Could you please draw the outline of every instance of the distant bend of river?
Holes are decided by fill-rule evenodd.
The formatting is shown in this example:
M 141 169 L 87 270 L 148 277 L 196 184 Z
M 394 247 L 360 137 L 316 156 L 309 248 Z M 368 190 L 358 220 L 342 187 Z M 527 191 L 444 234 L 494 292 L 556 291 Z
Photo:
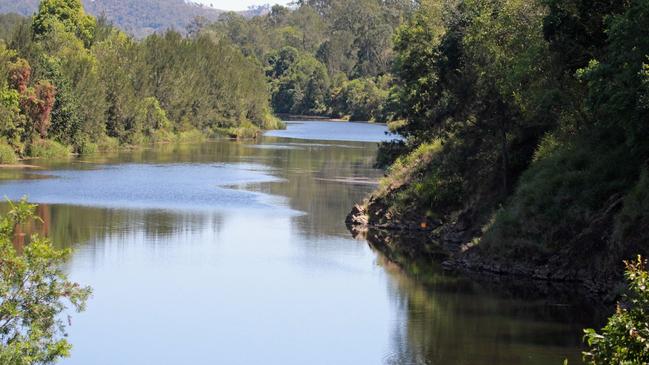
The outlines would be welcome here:
M 287 130 L 269 132 L 257 142 L 213 141 L 201 144 L 169 145 L 61 162 L 44 163 L 45 170 L 0 170 L 0 195 L 15 199 L 26 195 L 39 205 L 38 211 L 45 223 L 36 230 L 52 238 L 57 245 L 76 249 L 66 268 L 73 280 L 95 288 L 86 312 L 73 315 L 68 337 L 73 346 L 72 357 L 61 362 L 66 365 L 219 364 L 351 364 L 460 364 L 481 365 L 504 364 L 561 364 L 565 357 L 578 363 L 582 328 L 593 322 L 590 312 L 579 304 L 558 302 L 553 299 L 504 291 L 434 268 L 417 277 L 409 277 L 363 241 L 353 240 L 343 223 L 348 210 L 374 188 L 382 173 L 373 167 L 378 142 L 390 138 L 381 124 L 303 121 L 289 123 Z

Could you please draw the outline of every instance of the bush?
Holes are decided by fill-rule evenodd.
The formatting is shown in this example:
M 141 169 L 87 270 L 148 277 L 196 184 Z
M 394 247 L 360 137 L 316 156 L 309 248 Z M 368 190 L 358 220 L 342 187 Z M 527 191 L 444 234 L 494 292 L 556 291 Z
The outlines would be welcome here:
M 53 159 L 69 157 L 71 153 L 70 148 L 59 143 L 55 141 L 43 139 L 34 141 L 29 147 L 29 156 L 37 158 Z
M 412 184 L 421 178 L 422 173 L 430 167 L 431 163 L 441 150 L 441 144 L 438 140 L 434 142 L 420 145 L 419 147 L 410 153 L 397 159 L 389 169 L 386 177 L 381 180 L 379 188 L 375 194 L 378 196 L 384 196 L 394 190 L 404 186 L 409 189 L 407 185 Z
M 649 364 L 649 274 L 647 270 L 647 262 L 640 257 L 635 262 L 626 262 L 626 277 L 629 283 L 629 294 L 625 297 L 624 304 L 619 304 L 614 315 L 610 317 L 606 326 L 602 329 L 601 334 L 592 329 L 585 329 L 585 338 L 590 349 L 584 353 L 584 362 L 594 365 L 623 364 Z
M 230 138 L 239 140 L 242 139 L 256 139 L 261 132 L 260 128 L 255 125 L 251 123 L 246 121 L 241 123 L 240 127 L 219 128 L 216 132 L 225 135 Z
M 151 136 L 150 138 L 152 143 L 167 143 L 174 142 L 177 140 L 177 136 L 175 135 L 171 132 L 165 129 L 161 129 L 159 130 L 155 130 L 151 132 Z
M 98 145 L 96 143 L 92 142 L 87 138 L 84 138 L 78 145 L 76 148 L 76 152 L 81 155 L 91 155 L 97 153 L 98 149 Z
M 180 132 L 177 137 L 177 141 L 180 143 L 192 143 L 201 142 L 205 141 L 206 137 L 204 133 L 196 129 L 191 129 L 189 130 Z
M 263 121 L 261 128 L 265 130 L 282 130 L 286 129 L 286 124 L 278 118 L 272 115 L 268 115 Z
M 404 141 L 400 140 L 391 140 L 393 141 L 382 142 L 380 143 L 376 158 L 375 167 L 383 169 L 388 167 L 394 163 L 399 157 L 405 155 L 408 150 L 406 145 Z
M 0 142 L 0 164 L 15 164 L 18 160 L 16 155 L 15 155 L 14 151 L 10 146 L 3 142 Z
M 649 243 L 649 212 L 649 171 L 645 168 L 641 174 L 639 181 L 624 198 L 624 204 L 622 209 L 615 219 L 615 227 L 613 237 L 615 244 L 619 247 L 628 247 L 636 251 L 640 250 L 649 250 L 646 243 Z
M 79 312 L 85 309 L 85 304 L 91 293 L 91 289 L 70 281 L 64 271 L 63 265 L 70 256 L 71 250 L 57 250 L 48 239 L 34 236 L 29 243 L 18 250 L 13 241 L 16 234 L 15 229 L 36 219 L 34 215 L 35 207 L 23 201 L 16 205 L 10 204 L 11 211 L 0 219 L 0 301 L 0 321 L 3 325 L 0 334 L 0 364 L 51 364 L 63 357 L 69 357 L 71 346 L 65 338 L 67 323 L 65 315 L 69 308 Z
M 118 149 L 119 149 L 119 141 L 117 138 L 113 137 L 103 136 L 97 143 L 97 149 L 100 151 L 114 151 Z
M 333 115 L 347 118 L 353 121 L 366 121 L 385 122 L 391 119 L 387 110 L 384 110 L 389 99 L 389 92 L 384 84 L 385 89 L 380 88 L 374 80 L 369 79 L 357 79 L 343 83 L 341 87 L 334 92 L 333 99 Z
M 592 219 L 601 211 L 607 209 L 606 204 L 616 193 L 625 192 L 633 186 L 633 182 L 637 177 L 637 164 L 629 154 L 626 145 L 610 148 L 581 140 L 570 142 L 565 142 L 560 146 L 546 149 L 522 176 L 519 185 L 510 201 L 497 216 L 494 224 L 487 232 L 481 241 L 482 248 L 486 250 L 495 249 L 494 253 L 503 254 L 503 245 L 522 245 L 539 248 L 537 254 L 556 253 L 563 249 L 593 250 L 589 259 L 593 263 L 596 255 L 610 249 L 610 247 L 594 247 L 598 244 L 592 240 L 580 240 L 582 247 L 574 247 L 576 237 L 589 228 Z M 527 259 L 511 252 L 510 258 Z M 567 259 L 578 259 L 579 257 L 566 256 Z M 608 255 L 621 252 L 608 251 Z M 548 146 L 555 143 L 541 144 Z

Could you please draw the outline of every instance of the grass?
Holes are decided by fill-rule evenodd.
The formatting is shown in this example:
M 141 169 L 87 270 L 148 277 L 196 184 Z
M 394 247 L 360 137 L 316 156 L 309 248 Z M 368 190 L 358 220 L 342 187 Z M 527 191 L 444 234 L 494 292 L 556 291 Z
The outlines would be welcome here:
M 0 164 L 13 164 L 17 163 L 18 159 L 12 147 L 7 144 L 3 142 L 0 142 Z
M 559 146 L 555 142 L 543 143 L 532 165 L 523 175 L 515 192 L 508 203 L 497 214 L 493 226 L 487 231 L 480 244 L 484 250 L 489 251 L 496 255 L 522 259 L 523 249 L 528 258 L 541 257 L 567 249 L 595 253 L 591 250 L 607 250 L 611 247 L 602 247 L 594 240 L 574 240 L 588 230 L 593 220 L 604 212 L 613 196 L 629 192 L 638 176 L 637 168 L 638 164 L 631 156 L 626 146 L 610 147 L 594 145 L 585 141 L 573 141 Z M 637 212 L 644 208 L 642 189 L 647 187 L 645 183 L 625 205 Z M 629 212 L 625 221 L 638 221 L 640 213 L 636 212 Z M 641 180 L 639 186 L 646 180 Z
M 104 136 L 97 143 L 97 150 L 102 152 L 109 151 L 114 151 L 119 149 L 120 145 L 119 140 L 116 138 L 112 137 Z
M 269 117 L 265 119 L 261 127 L 262 129 L 267 130 L 282 130 L 286 129 L 286 124 L 278 118 L 274 116 L 269 116 Z
M 397 159 L 388 170 L 387 176 L 381 180 L 379 188 L 376 194 L 378 196 L 384 196 L 390 191 L 398 188 L 413 181 L 416 177 L 429 167 L 431 162 L 437 154 L 441 151 L 442 145 L 438 140 L 433 142 L 420 145 L 417 149 L 410 153 Z
M 33 142 L 29 147 L 28 153 L 30 157 L 38 158 L 51 159 L 57 159 L 69 157 L 71 154 L 71 148 L 63 145 L 55 141 L 45 139 L 41 139 Z
M 196 129 L 192 129 L 187 131 L 183 131 L 177 134 L 177 142 L 180 143 L 193 143 L 202 142 L 206 140 L 206 135 L 202 132 Z
M 246 121 L 241 123 L 238 127 L 218 128 L 216 129 L 216 133 L 226 136 L 233 139 L 241 140 L 256 139 L 261 132 L 261 129 L 257 126 L 250 122 Z
M 161 130 L 156 130 L 152 132 L 149 138 L 147 138 L 150 142 L 155 144 L 164 143 L 169 143 L 176 142 L 177 140 L 177 135 L 170 131 L 163 129 L 159 129 Z

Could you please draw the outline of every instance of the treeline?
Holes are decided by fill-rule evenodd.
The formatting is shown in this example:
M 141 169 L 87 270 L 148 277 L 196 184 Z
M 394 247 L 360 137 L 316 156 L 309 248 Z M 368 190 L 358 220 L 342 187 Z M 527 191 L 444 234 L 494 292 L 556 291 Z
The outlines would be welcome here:
M 272 116 L 264 71 L 254 59 L 245 56 L 226 40 L 206 34 L 187 38 L 171 31 L 137 41 L 100 19 L 85 14 L 79 0 L 42 0 L 37 15 L 16 22 L 15 16 L 1 16 L 0 23 L 13 24 L 11 32 L 0 26 L 7 38 L 0 41 L 0 145 L 0 163 L 12 160 L 12 152 L 20 156 L 48 157 L 53 154 L 65 154 L 71 151 L 85 153 L 122 144 L 134 145 L 149 142 L 175 141 L 179 138 L 198 139 L 220 131 L 232 134 L 253 133 L 257 128 L 278 128 L 279 122 Z
M 475 0 L 463 1 L 423 0 L 412 18 L 398 29 L 395 42 L 397 83 L 400 91 L 398 116 L 406 121 L 393 126 L 406 140 L 383 145 L 380 161 L 391 164 L 389 177 L 369 201 L 370 223 L 414 221 L 417 226 L 439 228 L 448 241 L 467 245 L 461 264 L 481 269 L 514 272 L 538 277 L 608 283 L 621 276 L 621 260 L 647 253 L 649 241 L 649 47 L 649 1 L 565 0 Z
M 199 34 L 218 34 L 224 36 L 241 48 L 246 55 L 254 56 L 264 67 L 271 86 L 272 106 L 277 113 L 324 115 L 362 120 L 388 121 L 394 116 L 392 67 L 394 59 L 392 42 L 394 31 L 411 14 L 416 4 L 411 0 L 300 0 L 291 8 L 275 5 L 267 15 L 247 18 L 235 13 L 224 13 L 218 22 L 209 24 L 198 18 L 190 30 Z

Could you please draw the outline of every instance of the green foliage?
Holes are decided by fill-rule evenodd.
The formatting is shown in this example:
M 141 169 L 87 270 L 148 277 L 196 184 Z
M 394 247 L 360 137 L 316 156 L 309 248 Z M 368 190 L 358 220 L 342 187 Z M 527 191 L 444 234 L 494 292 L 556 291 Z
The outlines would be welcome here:
M 333 110 L 340 116 L 348 116 L 351 121 L 366 121 L 387 122 L 393 118 L 388 107 L 390 95 L 388 89 L 387 82 L 382 77 L 378 83 L 371 79 L 357 79 L 345 82 L 333 94 Z
M 211 34 L 195 34 L 190 38 L 173 31 L 152 35 L 141 41 L 137 41 L 109 25 L 103 18 L 98 21 L 85 14 L 79 0 L 44 0 L 34 18 L 17 25 L 10 43 L 15 50 L 0 43 L 0 134 L 18 153 L 41 157 L 62 156 L 64 151 L 59 144 L 70 147 L 75 153 L 88 154 L 101 150 L 115 148 L 115 142 L 131 145 L 145 143 L 175 142 L 180 133 L 198 129 L 208 135 L 218 129 L 236 129 L 243 123 L 252 123 L 254 128 L 247 126 L 241 130 L 282 127 L 281 123 L 271 114 L 268 89 L 262 65 L 255 59 L 248 57 L 222 37 Z M 313 58 L 307 61 L 297 62 L 292 80 L 300 90 L 302 109 L 321 109 L 328 84 L 326 74 Z
M 649 274 L 647 270 L 647 262 L 640 257 L 636 261 L 626 262 L 626 275 L 629 285 L 629 294 L 625 297 L 624 304 L 619 304 L 615 313 L 610 317 L 606 326 L 602 329 L 601 334 L 592 329 L 585 330 L 585 338 L 590 349 L 584 353 L 585 363 L 594 365 L 605 364 L 644 364 L 649 363 L 649 323 L 647 319 L 649 315 Z
M 135 112 L 132 129 L 134 130 L 135 134 L 142 134 L 156 142 L 162 142 L 169 141 L 169 137 L 174 138 L 169 132 L 171 127 L 171 123 L 167 117 L 166 113 L 160 106 L 158 100 L 154 97 L 150 97 L 144 99 L 137 108 Z
M 406 137 L 418 138 L 421 133 L 421 140 L 428 139 L 431 133 L 436 130 L 429 125 L 434 122 L 432 111 L 437 103 L 436 99 L 441 96 L 437 89 L 442 77 L 454 77 L 453 72 L 445 72 L 441 63 L 448 59 L 448 62 L 457 61 L 457 56 L 449 55 L 445 57 L 438 56 L 443 36 L 446 33 L 441 3 L 432 1 L 423 1 L 420 7 L 410 20 L 399 28 L 395 36 L 396 66 L 396 74 L 399 78 L 401 103 L 404 110 L 403 115 L 407 117 L 407 123 L 397 131 Z M 440 108 L 449 103 L 445 99 L 440 101 Z M 449 70 L 458 69 L 452 65 Z M 452 51 L 452 48 L 448 47 L 448 52 Z
M 53 159 L 60 159 L 65 158 L 70 156 L 71 154 L 70 148 L 64 145 L 52 140 L 43 139 L 41 140 L 37 140 L 30 144 L 28 152 L 28 156 L 36 158 Z
M 178 139 L 176 140 L 180 143 L 193 143 L 200 142 L 206 140 L 206 137 L 204 133 L 200 131 L 195 129 L 190 129 L 192 130 L 183 131 L 178 134 Z
M 594 239 L 576 240 L 590 225 L 591 220 L 602 210 L 606 210 L 609 197 L 627 187 L 635 174 L 633 166 L 619 163 L 626 155 L 624 147 L 602 151 L 600 147 L 583 142 L 565 144 L 547 156 L 535 162 L 523 176 L 512 200 L 498 216 L 494 225 L 483 239 L 483 249 L 495 250 L 501 255 L 517 255 L 500 246 L 512 247 L 519 244 L 530 248 L 534 247 L 541 256 L 535 258 L 540 259 L 550 254 L 568 254 L 568 252 L 588 250 L 591 254 L 588 259 L 592 261 L 608 257 L 607 261 L 619 262 L 621 251 L 602 247 L 600 242 Z M 530 258 L 537 254 L 530 251 Z M 571 257 L 573 261 L 580 257 Z M 519 260 L 525 258 L 518 255 Z
M 20 95 L 17 90 L 5 89 L 0 89 L 0 136 L 16 149 L 20 150 L 22 147 L 21 137 L 23 136 L 27 122 L 26 116 L 20 114 Z
M 577 72 L 577 77 L 584 82 L 587 92 L 580 103 L 584 105 L 584 115 L 576 124 L 569 114 L 562 117 L 560 128 L 545 139 L 536 153 L 536 161 L 524 175 L 518 188 L 512 199 L 483 240 L 483 249 L 504 252 L 502 245 L 513 246 L 524 244 L 535 248 L 541 254 L 530 254 L 538 260 L 547 260 L 553 255 L 563 254 L 566 261 L 573 262 L 580 259 L 567 253 L 588 250 L 591 264 L 597 263 L 603 268 L 613 271 L 616 263 L 635 254 L 646 252 L 647 235 L 629 226 L 629 222 L 644 222 L 648 211 L 641 211 L 644 203 L 639 190 L 646 187 L 645 173 L 641 174 L 643 164 L 649 156 L 649 150 L 645 142 L 648 136 L 646 110 L 643 103 L 646 93 L 646 77 L 643 72 L 649 45 L 646 25 L 649 21 L 649 5 L 644 1 L 633 1 L 623 13 L 608 18 L 606 47 L 596 48 L 600 58 Z M 616 203 L 622 201 L 622 210 L 614 220 Z M 593 222 L 598 222 L 599 228 L 593 227 Z
M 56 30 L 57 23 L 61 23 L 66 32 L 74 33 L 78 38 L 82 40 L 85 46 L 89 47 L 92 43 L 97 20 L 91 16 L 85 14 L 80 0 L 41 0 L 38 11 L 33 20 L 33 34 L 37 37 L 44 37 L 49 33 Z
M 313 57 L 308 55 L 295 55 L 288 49 L 283 49 L 275 62 L 271 67 L 271 73 L 278 71 L 283 71 L 272 84 L 273 96 L 272 101 L 276 112 L 298 114 L 325 114 L 327 110 L 327 105 L 330 92 L 330 81 L 325 66 Z
M 17 158 L 12 147 L 11 147 L 5 143 L 0 141 L 0 164 L 14 164 L 17 162 Z
M 649 236 L 645 233 L 649 215 L 646 196 L 649 129 L 649 3 L 645 0 L 617 1 L 595 1 L 513 0 L 445 2 L 421 0 L 413 15 L 399 27 L 394 38 L 395 80 L 391 82 L 389 99 L 396 99 L 396 113 L 388 119 L 401 120 L 390 127 L 406 138 L 381 145 L 379 163 L 394 163 L 388 178 L 370 201 L 369 211 L 376 212 L 387 206 L 391 209 L 385 215 L 399 223 L 407 215 L 437 217 L 451 233 L 456 226 L 471 247 L 468 261 L 480 259 L 506 267 L 529 268 L 536 274 L 551 277 L 555 274 L 577 280 L 606 281 L 621 278 L 618 262 L 647 252 Z M 372 95 L 368 88 L 362 93 L 362 81 L 339 82 L 335 79 L 335 99 L 342 105 L 361 105 L 355 95 Z M 439 149 L 433 154 L 422 154 L 420 148 L 439 142 Z M 324 13 L 332 9 L 324 2 L 308 2 Z M 407 155 L 419 162 L 409 164 Z
M 99 139 L 96 143 L 97 149 L 97 151 L 114 151 L 118 149 L 119 149 L 120 143 L 119 145 L 119 140 L 113 137 L 103 136 L 103 137 Z
M 606 24 L 607 19 L 610 15 L 619 13 L 624 9 L 625 5 L 623 1 L 598 0 L 543 0 L 549 10 L 543 25 L 543 33 L 553 51 L 554 56 L 559 59 L 560 63 L 570 74 L 580 68 L 586 67 L 591 60 L 600 58 L 607 45 Z
M 381 182 L 381 188 L 380 192 L 384 194 L 394 187 L 407 185 L 415 179 L 420 174 L 426 170 L 431 163 L 440 152 L 442 146 L 439 140 L 434 142 L 422 144 L 410 153 L 400 157 L 389 167 L 387 176 Z M 383 194 L 379 193 L 379 196 Z
M 262 131 L 257 126 L 249 122 L 243 122 L 239 127 L 221 128 L 216 131 L 230 138 L 239 140 L 252 139 L 256 139 Z
M 389 83 L 383 82 L 384 76 L 390 73 L 393 59 L 392 36 L 394 31 L 412 11 L 413 2 L 406 0 L 388 1 L 368 0 L 348 1 L 333 0 L 321 2 L 300 1 L 294 10 L 277 5 L 268 14 L 247 19 L 235 13 L 224 14 L 218 22 L 203 27 L 199 33 L 225 36 L 241 48 L 245 54 L 254 56 L 266 65 L 266 73 L 271 83 L 272 103 L 275 112 L 281 113 L 326 115 L 339 117 L 348 116 L 356 120 L 387 120 L 394 115 L 387 104 Z M 358 82 L 345 86 L 334 80 L 341 78 Z M 367 96 L 356 95 L 362 92 L 368 92 Z
M 82 311 L 91 292 L 90 288 L 69 281 L 61 266 L 70 256 L 70 250 L 56 250 L 46 238 L 34 236 L 27 245 L 13 243 L 21 225 L 29 223 L 34 217 L 35 206 L 27 204 L 24 200 L 13 206 L 8 214 L 0 219 L 0 305 L 0 362 L 4 364 L 29 365 L 36 364 L 49 364 L 69 355 L 71 346 L 64 337 L 66 324 L 63 315 L 69 306 L 78 311 Z

